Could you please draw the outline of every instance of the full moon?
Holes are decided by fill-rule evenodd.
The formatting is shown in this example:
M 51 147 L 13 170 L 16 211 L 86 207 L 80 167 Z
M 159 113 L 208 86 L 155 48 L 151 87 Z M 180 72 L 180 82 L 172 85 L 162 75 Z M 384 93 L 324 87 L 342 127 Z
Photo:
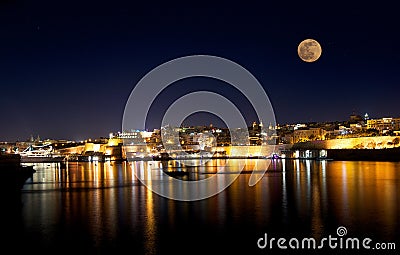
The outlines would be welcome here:
M 301 59 L 306 62 L 313 62 L 319 59 L 321 55 L 322 51 L 322 49 L 320 45 L 316 40 L 312 39 L 304 39 L 298 46 L 298 54 Z

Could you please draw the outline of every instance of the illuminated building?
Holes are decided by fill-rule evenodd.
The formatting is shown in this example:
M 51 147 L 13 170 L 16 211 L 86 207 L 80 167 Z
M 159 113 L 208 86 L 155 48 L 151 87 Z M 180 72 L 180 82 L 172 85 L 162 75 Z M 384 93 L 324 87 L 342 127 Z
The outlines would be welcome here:
M 312 128 L 308 129 L 300 129 L 294 130 L 293 135 L 293 141 L 294 143 L 310 141 L 315 140 L 325 140 L 325 130 L 324 130 L 320 128 Z
M 368 119 L 367 122 L 367 128 L 370 129 L 375 129 L 381 132 L 382 133 L 384 133 L 388 131 L 395 131 L 400 130 L 400 118 L 382 118 L 380 119 Z

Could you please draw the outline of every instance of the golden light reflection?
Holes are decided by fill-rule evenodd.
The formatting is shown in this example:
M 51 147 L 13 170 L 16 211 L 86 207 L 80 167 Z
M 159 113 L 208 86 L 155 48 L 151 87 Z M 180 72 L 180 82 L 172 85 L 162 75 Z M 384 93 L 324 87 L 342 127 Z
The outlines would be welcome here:
M 147 183 L 149 185 L 147 189 L 146 190 L 146 214 L 147 218 L 146 222 L 145 239 L 146 239 L 145 246 L 145 250 L 146 254 L 156 254 L 156 247 L 157 237 L 156 239 L 157 229 L 156 222 L 154 214 L 154 203 L 153 198 L 152 183 L 151 181 Z M 151 168 L 146 167 L 148 166 L 147 164 L 145 168 L 145 165 L 143 161 L 141 162 L 141 167 L 146 169 L 148 173 L 147 172 L 147 177 L 150 181 L 151 179 Z
M 396 214 L 400 196 L 399 193 L 398 182 L 400 173 L 394 170 L 400 168 L 400 164 L 395 162 L 376 162 L 360 161 L 358 162 L 347 162 L 343 163 L 337 162 L 332 162 L 329 164 L 330 172 L 326 174 L 329 176 L 327 186 L 329 190 L 330 201 L 334 203 L 332 207 L 341 218 L 344 223 L 350 223 L 350 221 L 356 221 L 362 224 L 369 221 L 375 215 L 385 214 L 381 219 L 381 228 L 394 234 L 395 230 L 393 226 L 397 223 Z
M 322 205 L 325 201 L 321 196 L 321 189 L 325 180 L 322 178 L 321 180 L 321 172 L 319 171 L 314 171 L 312 181 L 312 185 L 311 204 L 312 210 L 311 227 L 314 238 L 321 240 L 323 234 L 324 228 L 324 222 L 322 218 L 322 210 L 323 206 Z M 317 168 L 312 168 L 315 169 Z
M 158 231 L 160 231 L 160 212 L 165 212 L 166 223 L 169 229 L 181 222 L 189 222 L 193 216 L 208 224 L 217 224 L 222 227 L 227 223 L 238 221 L 255 223 L 260 226 L 267 226 L 273 222 L 289 225 L 299 220 L 308 223 L 314 237 L 319 238 L 327 226 L 327 214 L 334 223 L 368 230 L 372 223 L 379 225 L 371 227 L 394 238 L 398 235 L 398 218 L 400 199 L 399 185 L 400 175 L 400 162 L 375 162 L 283 160 L 270 164 L 265 160 L 252 160 L 242 161 L 247 163 L 244 170 L 280 169 L 285 171 L 268 171 L 258 184 L 248 187 L 250 174 L 246 173 L 242 174 L 223 192 L 202 202 L 195 216 L 189 203 L 181 204 L 170 201 L 163 203 L 159 197 L 143 185 L 135 185 L 139 182 L 135 177 L 134 171 L 143 178 L 153 178 L 163 166 L 161 162 L 124 162 L 120 164 L 112 162 L 101 163 L 69 162 L 63 169 L 60 165 L 44 164 L 37 164 L 37 171 L 33 177 L 33 184 L 24 188 L 33 191 L 27 193 L 28 198 L 25 206 L 28 228 L 37 222 L 51 229 L 59 224 L 84 224 L 95 240 L 112 240 L 118 233 L 119 224 L 129 224 L 133 229 L 138 225 L 144 229 L 146 251 L 152 254 L 157 246 Z M 228 171 L 234 171 L 238 169 L 239 160 L 222 160 L 209 163 L 211 170 L 226 164 Z M 163 185 L 169 189 L 168 180 L 157 178 L 157 182 L 149 182 L 150 188 L 154 185 Z M 218 185 L 222 185 L 229 174 L 219 179 Z M 208 172 L 207 167 L 197 167 L 199 172 Z

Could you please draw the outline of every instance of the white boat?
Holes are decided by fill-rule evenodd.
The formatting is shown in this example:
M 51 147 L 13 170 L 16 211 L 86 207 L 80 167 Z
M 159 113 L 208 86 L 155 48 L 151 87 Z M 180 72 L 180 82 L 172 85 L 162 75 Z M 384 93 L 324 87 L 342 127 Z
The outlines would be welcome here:
M 21 157 L 21 163 L 25 163 L 44 162 L 60 162 L 64 160 L 64 156 L 60 155 L 61 154 L 54 153 L 53 147 L 49 144 L 46 144 L 42 145 L 31 145 L 21 152 L 19 154 Z

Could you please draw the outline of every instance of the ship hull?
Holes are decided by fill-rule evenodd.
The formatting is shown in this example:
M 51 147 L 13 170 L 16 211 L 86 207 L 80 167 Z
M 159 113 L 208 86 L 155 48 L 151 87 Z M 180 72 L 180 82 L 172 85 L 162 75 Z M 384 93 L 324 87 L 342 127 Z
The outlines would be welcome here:
M 54 157 L 38 156 L 32 157 L 26 156 L 22 156 L 21 159 L 21 163 L 45 163 L 60 162 L 64 161 L 64 157 Z

